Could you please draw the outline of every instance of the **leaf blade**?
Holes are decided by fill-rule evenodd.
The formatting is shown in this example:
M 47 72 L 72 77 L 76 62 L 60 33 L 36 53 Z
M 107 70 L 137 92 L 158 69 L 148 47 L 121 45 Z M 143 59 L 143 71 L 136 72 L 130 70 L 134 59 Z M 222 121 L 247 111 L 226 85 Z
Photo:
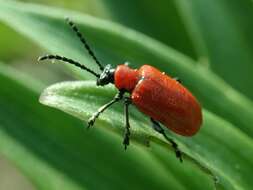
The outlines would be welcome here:
M 250 189 L 251 179 L 250 175 L 253 162 L 250 155 L 253 155 L 253 140 L 243 133 L 230 123 L 222 119 L 207 111 L 204 111 L 204 123 L 199 134 L 190 139 L 183 137 L 177 137 L 179 141 L 183 142 L 180 146 L 181 150 L 187 153 L 185 160 L 189 159 L 187 155 L 191 156 L 190 160 L 194 163 L 201 164 L 216 174 L 219 179 L 219 185 L 223 186 L 227 188 L 229 187 L 233 189 Z M 46 89 L 40 100 L 43 104 L 62 110 L 80 119 L 87 120 L 98 107 L 94 107 L 94 103 L 103 105 L 102 104 L 110 100 L 116 90 L 111 87 L 103 88 L 96 87 L 94 82 L 85 81 L 87 82 L 75 81 L 77 82 L 66 82 L 54 85 Z M 163 141 L 164 141 L 163 137 L 156 134 L 148 127 L 147 119 L 142 115 L 138 113 L 135 109 L 131 109 L 131 139 L 141 143 L 147 142 L 150 138 L 151 141 L 164 146 Z M 101 115 L 97 122 L 102 124 L 109 123 L 110 130 L 122 134 L 124 130 L 124 124 L 118 116 L 118 107 L 115 106 Z M 237 151 L 237 155 L 234 155 L 234 151 L 238 150 L 241 146 L 245 148 L 249 151 Z M 231 144 L 232 139 L 235 143 Z M 218 146 L 220 150 L 216 150 Z M 244 176 L 242 180 L 241 174 Z

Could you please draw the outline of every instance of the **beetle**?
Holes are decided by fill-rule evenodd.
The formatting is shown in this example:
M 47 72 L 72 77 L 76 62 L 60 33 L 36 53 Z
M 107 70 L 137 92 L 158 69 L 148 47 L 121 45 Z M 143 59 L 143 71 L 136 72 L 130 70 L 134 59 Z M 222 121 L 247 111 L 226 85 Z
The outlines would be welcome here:
M 66 57 L 57 55 L 47 55 L 39 57 L 38 61 L 49 60 L 57 60 L 74 65 L 92 74 L 97 78 L 96 85 L 99 86 L 104 86 L 111 83 L 118 89 L 118 92 L 112 100 L 101 107 L 91 117 L 88 121 L 88 128 L 94 125 L 95 121 L 99 116 L 103 112 L 112 105 L 122 99 L 124 103 L 125 121 L 125 130 L 123 144 L 126 149 L 130 142 L 129 104 L 134 104 L 140 111 L 149 116 L 154 130 L 163 135 L 166 140 L 170 142 L 178 158 L 179 158 L 182 163 L 182 155 L 176 143 L 171 138 L 166 135 L 165 130 L 161 127 L 160 123 L 177 134 L 184 136 L 192 136 L 197 133 L 201 126 L 202 122 L 202 113 L 200 104 L 190 91 L 187 90 L 181 83 L 179 79 L 170 77 L 170 76 L 149 65 L 144 65 L 137 69 L 132 69 L 126 64 L 122 64 L 114 68 L 109 64 L 104 67 L 98 60 L 85 39 L 76 26 L 68 17 L 66 21 L 82 43 L 89 54 L 94 60 L 101 71 L 100 75 L 97 73 L 78 62 Z M 130 95 L 125 96 L 126 93 Z

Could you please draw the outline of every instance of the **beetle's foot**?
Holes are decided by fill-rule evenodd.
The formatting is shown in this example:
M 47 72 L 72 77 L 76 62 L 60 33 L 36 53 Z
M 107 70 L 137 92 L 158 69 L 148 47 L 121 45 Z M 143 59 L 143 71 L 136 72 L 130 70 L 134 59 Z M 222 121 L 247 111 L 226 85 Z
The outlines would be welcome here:
M 180 161 L 181 162 L 183 162 L 182 156 L 182 152 L 178 149 L 178 146 L 173 140 L 172 145 L 172 146 L 175 152 L 176 156 Z
M 130 131 L 127 130 L 125 133 L 123 141 L 124 149 L 127 150 L 127 148 L 130 144 Z
M 176 157 L 180 160 L 181 164 L 183 162 L 182 155 L 181 151 L 177 149 L 175 151 Z
M 88 124 L 87 129 L 91 129 L 89 128 L 92 127 L 94 124 L 97 117 L 97 114 L 93 114 L 92 117 L 91 116 L 88 120 Z

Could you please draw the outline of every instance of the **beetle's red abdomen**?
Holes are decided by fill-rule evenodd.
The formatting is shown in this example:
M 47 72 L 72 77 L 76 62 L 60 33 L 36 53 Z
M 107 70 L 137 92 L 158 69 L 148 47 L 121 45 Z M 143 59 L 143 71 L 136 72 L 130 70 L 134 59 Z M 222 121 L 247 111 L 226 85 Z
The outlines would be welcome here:
M 147 65 L 142 66 L 138 71 L 133 70 L 126 66 L 123 68 L 118 68 L 123 66 L 121 65 L 116 69 L 115 76 L 115 84 L 117 88 L 122 87 L 130 89 L 131 97 L 133 104 L 142 112 L 149 116 L 158 121 L 175 132 L 181 135 L 186 136 L 191 136 L 195 134 L 199 129 L 202 123 L 202 117 L 201 108 L 198 102 L 192 94 L 184 87 L 178 82 L 167 75 L 163 73 L 151 66 Z M 131 72 L 127 74 L 124 72 L 131 71 Z M 122 77 L 118 74 L 122 74 L 125 73 Z M 117 75 L 117 70 L 120 71 Z
M 195 134 L 199 129 L 201 125 L 202 121 L 202 117 L 201 108 L 199 104 L 193 95 L 184 87 L 180 83 L 151 66 L 145 65 L 139 69 L 139 74 L 142 78 L 135 87 L 131 94 L 132 101 L 138 109 L 147 115 L 160 122 L 175 132 L 181 135 L 186 136 L 191 136 Z

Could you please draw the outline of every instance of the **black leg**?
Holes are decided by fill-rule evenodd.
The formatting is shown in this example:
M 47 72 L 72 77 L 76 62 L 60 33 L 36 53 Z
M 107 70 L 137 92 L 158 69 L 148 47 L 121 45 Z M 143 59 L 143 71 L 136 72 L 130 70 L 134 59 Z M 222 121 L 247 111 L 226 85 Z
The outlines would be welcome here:
M 126 121 L 125 127 L 125 131 L 124 135 L 123 144 L 126 151 L 127 147 L 130 143 L 130 131 L 129 116 L 129 112 L 128 108 L 131 103 L 131 99 L 129 97 L 125 97 L 124 100 L 125 117 L 125 123 Z
M 92 126 L 94 125 L 95 121 L 103 111 L 104 111 L 112 105 L 122 99 L 124 94 L 124 91 L 119 91 L 111 101 L 99 108 L 97 112 L 96 111 L 88 121 L 88 127 L 87 127 L 88 129 Z
M 183 161 L 182 158 L 181 152 L 178 148 L 178 145 L 172 140 L 174 139 L 169 138 L 165 133 L 164 129 L 161 127 L 159 123 L 152 118 L 150 118 L 151 120 L 153 129 L 162 134 L 167 141 L 169 141 L 174 149 L 177 159 L 178 157 L 181 163 Z

